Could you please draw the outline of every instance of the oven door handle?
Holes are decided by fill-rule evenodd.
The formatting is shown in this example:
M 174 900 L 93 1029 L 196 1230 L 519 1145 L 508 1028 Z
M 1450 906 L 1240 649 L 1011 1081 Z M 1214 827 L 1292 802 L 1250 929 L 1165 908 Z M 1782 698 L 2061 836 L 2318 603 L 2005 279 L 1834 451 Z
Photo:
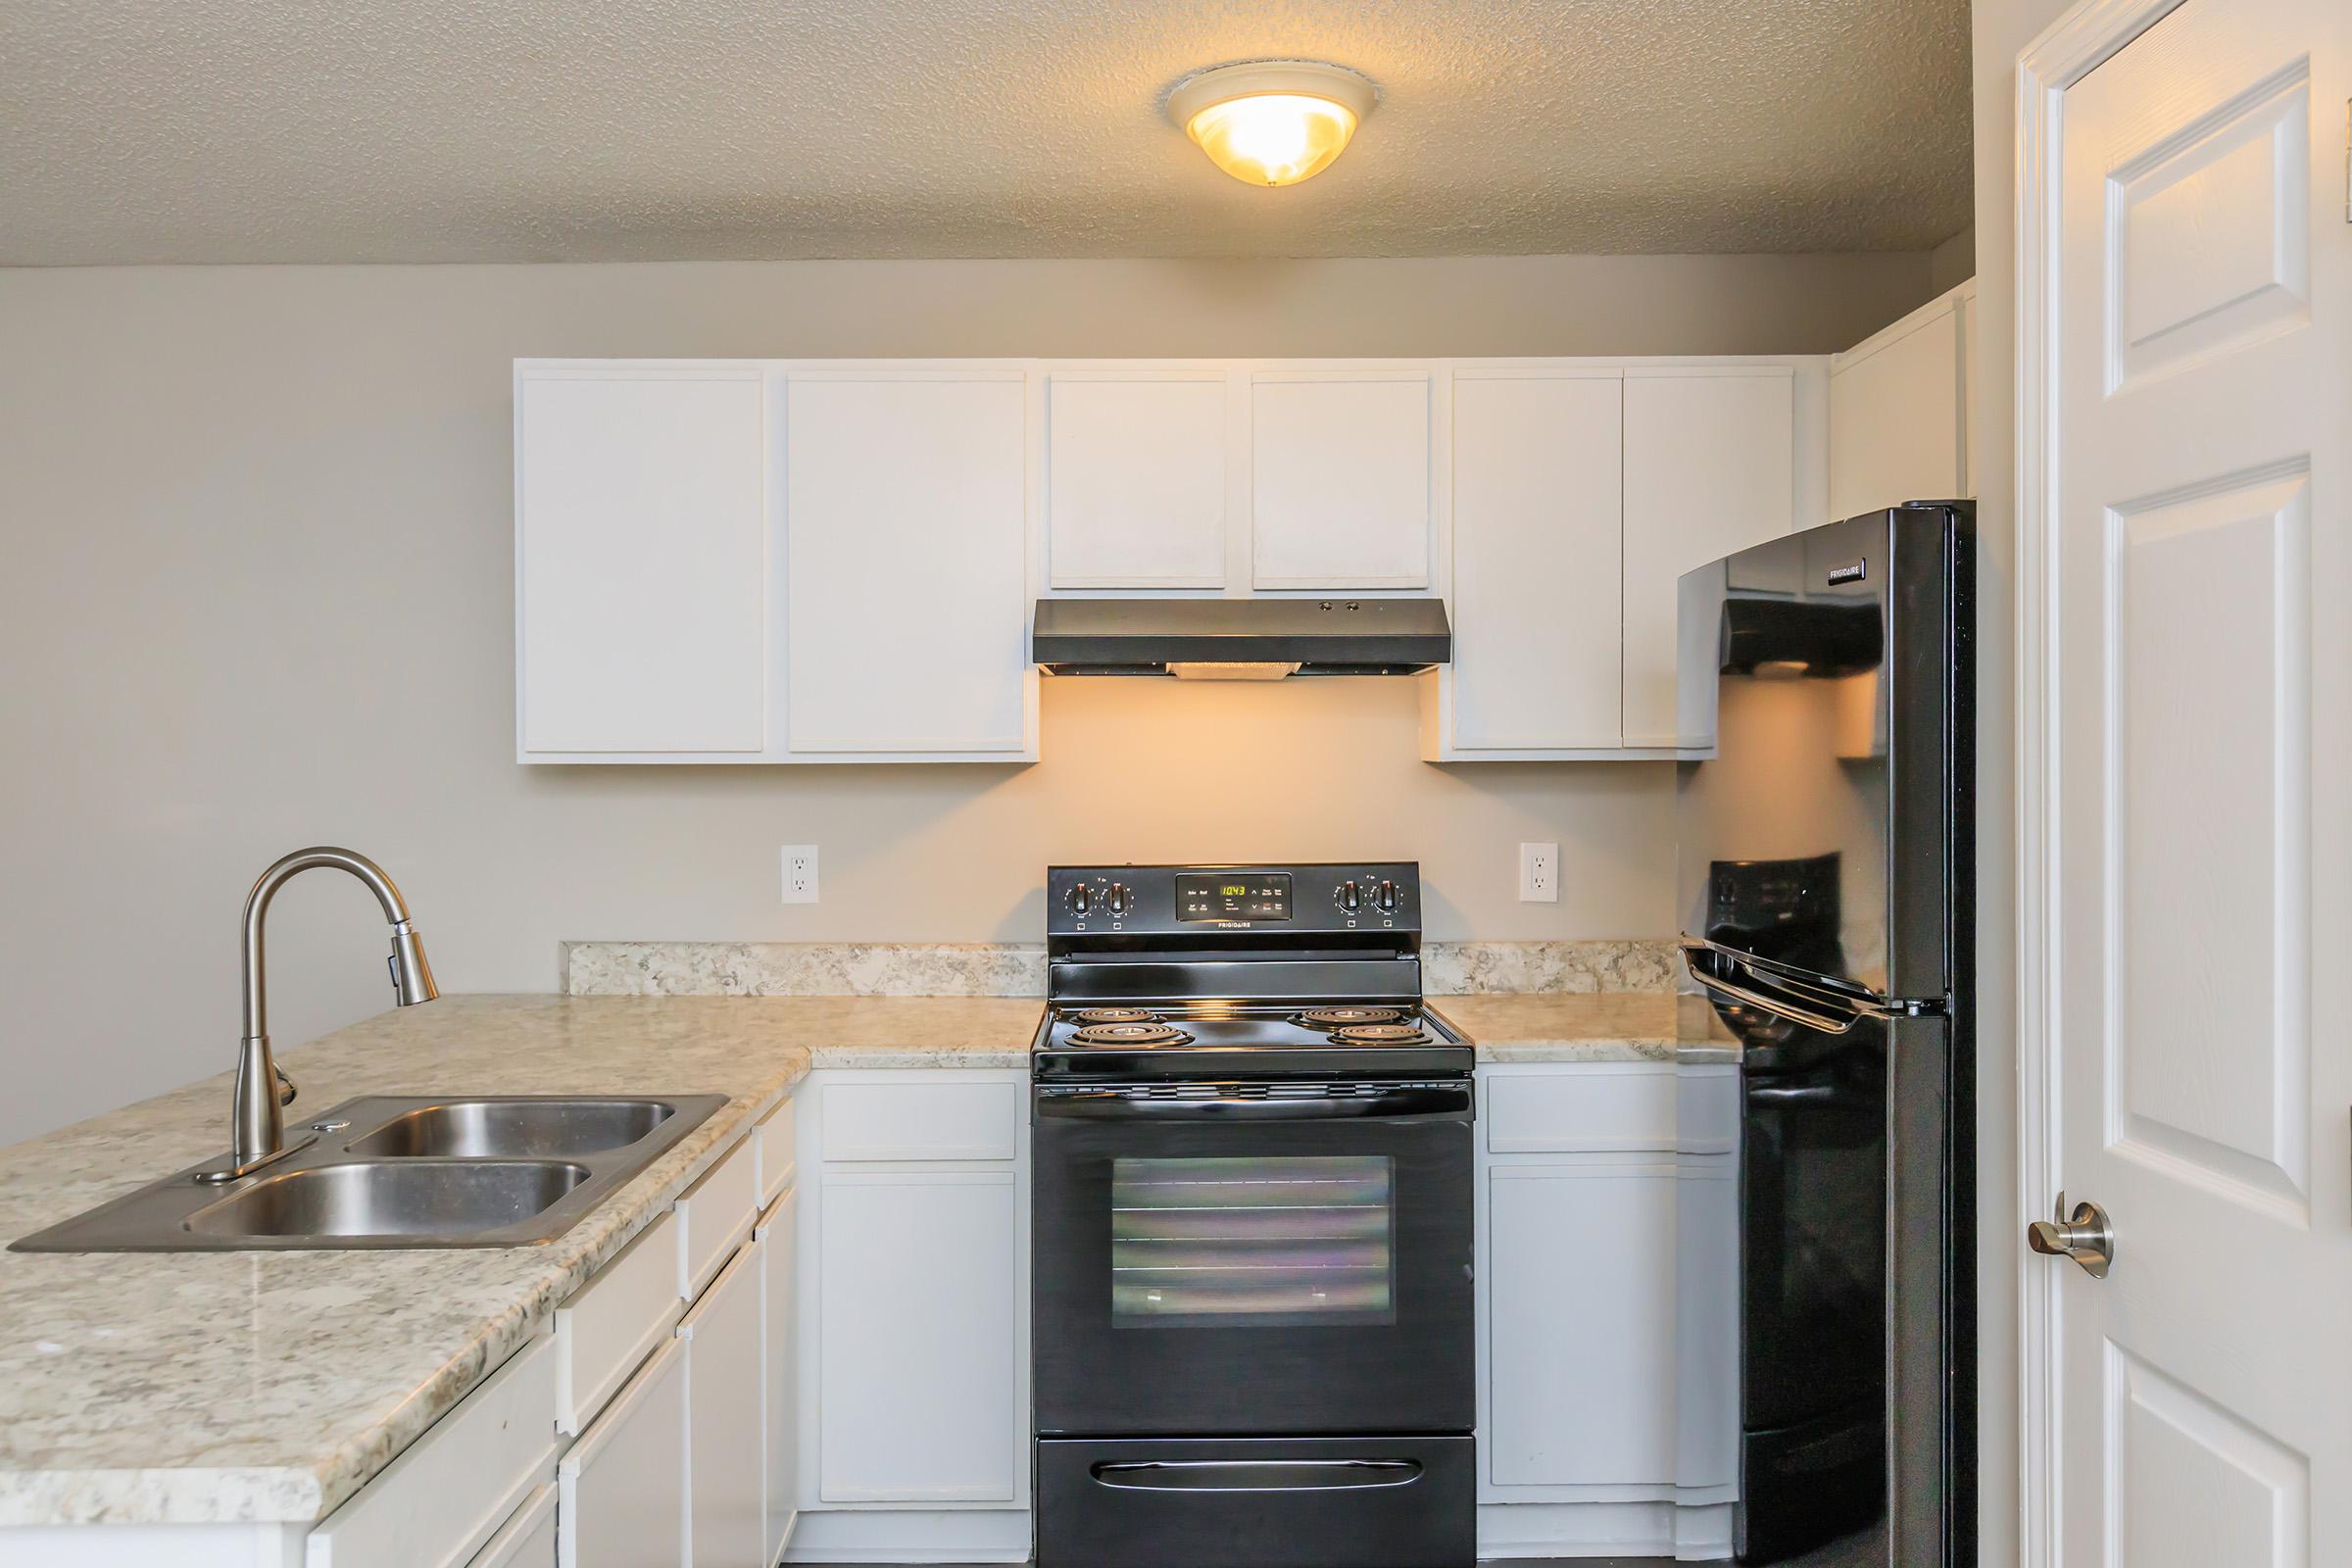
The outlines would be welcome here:
M 1102 1486 L 1129 1490 L 1239 1493 L 1279 1492 L 1289 1493 L 1397 1487 L 1413 1484 L 1423 1474 L 1420 1462 L 1407 1459 L 1291 1459 L 1255 1460 L 1103 1461 L 1091 1466 L 1091 1477 Z
M 1320 1099 L 1217 1097 L 1152 1099 L 1132 1096 L 1116 1090 L 1079 1090 L 1040 1093 L 1035 1102 L 1040 1118 L 1154 1122 L 1298 1122 L 1342 1119 L 1427 1120 L 1471 1120 L 1474 1096 L 1468 1084 L 1456 1087 L 1416 1087 Z

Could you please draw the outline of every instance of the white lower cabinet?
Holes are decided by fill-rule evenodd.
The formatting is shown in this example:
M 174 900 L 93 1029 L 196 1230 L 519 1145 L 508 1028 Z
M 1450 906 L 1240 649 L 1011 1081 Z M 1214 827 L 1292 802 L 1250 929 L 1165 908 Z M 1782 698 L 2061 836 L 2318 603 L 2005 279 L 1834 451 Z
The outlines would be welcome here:
M 764 1568 L 764 1460 L 760 1440 L 765 1405 L 760 1385 L 762 1362 L 761 1243 L 755 1239 L 734 1256 L 681 1323 L 677 1334 L 686 1347 L 688 1432 L 687 1557 L 697 1568 Z
M 820 1495 L 826 1502 L 1009 1502 L 1015 1498 L 1023 1457 L 1008 1441 L 1020 1402 L 1008 1348 L 1014 1335 L 1015 1180 L 1010 1171 L 826 1171 L 822 1181 L 823 1228 L 817 1286 L 820 1301 Z
M 1737 1067 L 1663 1063 L 1572 1063 L 1481 1068 L 1479 1250 L 1481 1556 L 1580 1556 L 1601 1551 L 1724 1556 L 1736 1494 L 1738 1414 Z
M 762 1217 L 758 1230 L 762 1323 L 760 1387 L 764 1402 L 762 1417 L 764 1467 L 762 1539 L 763 1563 L 772 1564 L 791 1534 L 798 1510 L 800 1399 L 798 1302 L 799 1194 L 788 1189 Z
M 680 1568 L 686 1563 L 687 1343 L 673 1339 L 656 1352 L 565 1455 L 559 1466 L 559 1559 L 561 1568 Z
M 1490 1219 L 1497 1244 L 1491 1268 L 1491 1418 L 1487 1442 L 1488 1474 L 1494 1486 L 1672 1485 L 1676 1471 L 1675 1374 L 1675 1253 L 1665 1241 L 1674 1235 L 1678 1183 L 1671 1155 L 1663 1162 L 1621 1162 L 1606 1155 L 1591 1163 L 1503 1163 L 1488 1171 Z

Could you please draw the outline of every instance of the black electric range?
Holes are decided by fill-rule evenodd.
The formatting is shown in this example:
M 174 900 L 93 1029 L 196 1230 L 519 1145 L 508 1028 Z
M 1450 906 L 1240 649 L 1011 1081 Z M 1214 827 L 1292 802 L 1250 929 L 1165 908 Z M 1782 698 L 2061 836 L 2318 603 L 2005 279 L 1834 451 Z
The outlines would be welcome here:
M 1049 872 L 1049 1007 L 1033 1046 L 1037 1568 L 1468 1568 L 1475 1558 L 1472 1050 L 1420 1001 L 1420 881 L 1411 862 L 1333 864 L 1055 867 Z

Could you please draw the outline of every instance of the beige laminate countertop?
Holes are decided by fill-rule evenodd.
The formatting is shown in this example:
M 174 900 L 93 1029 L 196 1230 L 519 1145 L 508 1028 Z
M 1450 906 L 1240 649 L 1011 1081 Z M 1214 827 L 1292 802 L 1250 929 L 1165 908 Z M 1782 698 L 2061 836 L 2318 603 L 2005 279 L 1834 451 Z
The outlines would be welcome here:
M 1738 1059 L 1738 1047 L 1701 999 L 1662 992 L 1546 993 L 1482 993 L 1431 998 L 1428 1004 L 1475 1046 L 1478 1061 L 1494 1064 L 1632 1061 L 1730 1062 Z
M 370 1019 L 284 1054 L 314 1113 L 359 1094 L 726 1093 L 728 1103 L 551 1245 L 505 1250 L 0 1255 L 0 1526 L 83 1523 L 305 1522 L 324 1516 L 428 1427 L 814 1066 L 1023 1066 L 1042 1004 L 1033 1000 L 986 998 L 599 998 L 458 996 Z M 226 1074 L 0 1152 L 0 1240 L 12 1241 L 223 1150 L 229 1084 Z

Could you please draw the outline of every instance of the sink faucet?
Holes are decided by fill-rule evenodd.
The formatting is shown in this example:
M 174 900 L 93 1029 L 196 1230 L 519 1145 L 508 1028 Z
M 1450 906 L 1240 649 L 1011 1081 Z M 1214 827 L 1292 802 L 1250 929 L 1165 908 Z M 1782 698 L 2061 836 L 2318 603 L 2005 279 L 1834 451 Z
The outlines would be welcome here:
M 348 850 L 320 846 L 292 853 L 270 865 L 254 885 L 245 907 L 242 942 L 243 1028 L 234 1085 L 231 1158 L 227 1168 L 199 1172 L 198 1181 L 218 1183 L 234 1180 L 284 1157 L 314 1141 L 310 1137 L 290 1146 L 284 1142 L 282 1107 L 295 1099 L 296 1085 L 274 1062 L 267 1028 L 264 929 L 269 906 L 277 890 L 296 874 L 317 867 L 333 867 L 357 876 L 374 894 L 391 925 L 392 951 L 388 961 L 397 1004 L 405 1006 L 435 999 L 438 994 L 416 930 L 399 889 L 374 861 Z

